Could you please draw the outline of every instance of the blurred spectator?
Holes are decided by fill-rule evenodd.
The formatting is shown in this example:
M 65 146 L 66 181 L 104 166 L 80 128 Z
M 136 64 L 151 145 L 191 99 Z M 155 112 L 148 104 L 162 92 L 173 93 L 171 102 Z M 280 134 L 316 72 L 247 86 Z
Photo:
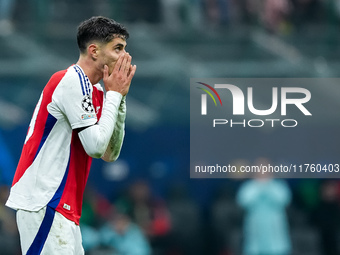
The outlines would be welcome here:
M 87 255 L 91 254 L 96 254 L 96 253 L 101 247 L 101 238 L 98 230 L 95 228 L 89 225 L 85 224 L 81 224 L 82 246 L 83 245 L 84 250 Z
M 156 23 L 160 21 L 160 5 L 159 0 L 147 0 L 143 1 L 137 0 L 125 0 L 124 3 L 125 17 L 126 21 L 131 22 L 137 22 Z
M 180 0 L 161 0 L 162 14 L 163 21 L 166 28 L 172 30 L 170 31 L 176 32 L 181 29 L 181 28 L 183 24 L 183 18 L 181 14 L 182 1 Z
M 320 180 L 314 179 L 301 179 L 297 185 L 297 188 L 296 193 L 297 191 L 296 197 L 298 201 L 297 202 L 298 207 L 304 211 L 310 217 L 313 211 L 319 206 L 320 200 L 319 188 L 320 184 Z
M 162 20 L 167 29 L 173 32 L 178 32 L 183 31 L 183 28 L 189 26 L 195 29 L 200 29 L 202 22 L 202 0 L 185 0 L 187 1 L 179 0 L 161 0 Z
M 236 193 L 238 182 L 233 179 L 223 183 L 223 187 L 219 188 L 214 196 L 214 200 L 211 207 L 210 217 L 211 229 L 212 230 L 211 239 L 213 254 L 217 254 L 221 255 L 226 254 L 241 254 L 240 250 L 241 238 L 242 228 L 241 230 L 243 214 L 242 216 L 242 210 L 237 204 L 235 200 Z
M 237 203 L 245 210 L 244 231 L 244 254 L 249 255 L 282 255 L 289 254 L 291 250 L 291 244 L 289 235 L 288 224 L 286 213 L 286 208 L 289 204 L 291 199 L 291 193 L 287 185 L 284 181 L 271 179 L 270 175 L 259 173 L 255 179 L 247 181 L 241 186 L 237 196 Z M 267 159 L 260 159 L 257 163 L 268 164 Z
M 263 0 L 243 0 L 243 9 L 245 13 L 246 19 L 251 25 L 255 25 L 252 23 L 258 23 L 259 19 L 259 14 L 263 8 Z
M 83 202 L 82 209 L 82 216 L 80 220 L 80 224 L 85 224 L 92 227 L 97 227 L 101 225 L 108 217 L 111 211 L 111 205 L 110 201 L 100 194 L 93 188 L 90 186 L 85 189 Z
M 267 30 L 272 33 L 281 34 L 286 33 L 289 25 L 289 16 L 291 15 L 292 9 L 291 2 L 288 0 L 248 0 L 246 4 L 247 4 L 247 9 L 252 16 Z
M 286 27 L 287 27 L 288 17 L 290 15 L 291 11 L 291 6 L 289 0 L 266 0 L 265 3 L 264 9 L 264 13 L 262 15 L 262 19 L 265 27 L 268 31 L 276 33 L 285 33 Z
M 1 35 L 3 36 L 11 34 L 13 31 L 13 26 L 12 19 L 15 2 L 14 0 L 0 0 L 0 37 Z
M 202 24 L 204 23 L 202 11 L 202 0 L 192 0 L 188 1 L 183 1 L 185 4 L 185 9 L 187 10 L 188 22 L 191 27 L 195 29 L 200 29 L 202 28 Z
M 83 247 L 87 254 L 96 254 L 97 250 L 101 247 L 101 238 L 98 232 L 99 228 L 108 221 L 112 211 L 112 206 L 110 202 L 104 197 L 99 194 L 95 189 L 89 186 L 85 188 L 82 210 L 82 216 L 80 220 L 81 229 L 82 237 Z
M 16 225 L 15 216 L 15 212 L 9 208 L 5 207 L 5 203 L 8 197 L 9 193 L 9 187 L 5 186 L 0 186 L 0 255 L 13 255 L 20 254 L 20 247 L 19 236 Z
M 162 252 L 167 247 L 169 239 L 169 234 L 171 229 L 170 214 L 168 209 L 165 203 L 162 199 L 156 198 L 151 194 L 150 188 L 148 184 L 144 181 L 138 181 L 131 185 L 128 195 L 119 199 L 116 204 L 124 205 L 131 220 L 139 226 L 150 241 L 153 250 Z
M 151 255 L 151 249 L 148 242 L 146 237 L 139 226 L 132 222 L 128 214 L 128 209 L 123 206 L 118 204 L 115 208 L 108 222 L 101 228 L 100 232 L 100 239 L 102 244 L 113 249 L 115 255 Z
M 201 216 L 200 208 L 188 193 L 187 187 L 182 184 L 176 183 L 171 187 L 167 201 L 168 201 L 169 210 L 171 215 L 171 246 L 170 244 L 171 252 L 167 254 L 183 255 L 192 254 L 198 255 L 205 254 L 213 254 L 211 249 L 209 247 L 209 253 L 204 252 L 205 246 L 207 242 L 204 229 L 202 224 L 204 220 Z
M 228 24 L 232 15 L 233 14 L 231 10 L 233 10 L 236 8 L 232 8 L 236 5 L 236 2 L 232 0 L 205 0 L 205 4 L 206 14 L 210 23 L 214 26 L 219 26 Z
M 314 215 L 314 221 L 319 231 L 320 236 L 321 240 L 321 247 L 323 255 L 339 255 L 338 243 L 338 239 L 340 227 L 340 222 L 339 217 L 340 211 L 339 207 L 338 184 L 336 181 L 328 180 L 321 184 L 320 190 L 321 196 L 320 195 L 321 200 L 318 207 L 316 209 Z

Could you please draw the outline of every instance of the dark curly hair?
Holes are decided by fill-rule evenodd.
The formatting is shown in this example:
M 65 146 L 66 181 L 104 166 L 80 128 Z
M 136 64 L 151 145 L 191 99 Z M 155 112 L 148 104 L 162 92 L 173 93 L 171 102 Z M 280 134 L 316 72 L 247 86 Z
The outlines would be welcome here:
M 81 53 L 85 52 L 88 44 L 94 41 L 98 41 L 102 43 L 106 43 L 110 42 L 114 38 L 118 37 L 122 38 L 126 40 L 129 38 L 129 34 L 126 28 L 121 24 L 111 19 L 101 16 L 96 16 L 84 21 L 78 26 L 77 39 L 78 46 Z

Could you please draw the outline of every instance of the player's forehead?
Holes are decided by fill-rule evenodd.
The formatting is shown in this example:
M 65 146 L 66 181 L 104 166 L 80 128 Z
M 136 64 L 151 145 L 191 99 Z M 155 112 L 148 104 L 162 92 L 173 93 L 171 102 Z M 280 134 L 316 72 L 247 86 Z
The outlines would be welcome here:
M 108 46 L 112 46 L 112 47 L 116 46 L 121 45 L 125 47 L 126 47 L 127 43 L 125 39 L 126 38 L 120 37 L 114 37 L 109 43 L 108 41 Z

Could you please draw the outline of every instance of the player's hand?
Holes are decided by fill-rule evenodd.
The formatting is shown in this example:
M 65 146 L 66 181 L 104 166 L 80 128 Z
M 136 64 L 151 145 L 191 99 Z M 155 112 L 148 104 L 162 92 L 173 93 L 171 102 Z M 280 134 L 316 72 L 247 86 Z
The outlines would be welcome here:
M 103 75 L 103 80 L 106 91 L 116 91 L 120 93 L 124 96 L 128 93 L 130 87 L 131 81 L 135 73 L 136 69 L 136 65 L 131 66 L 131 62 L 132 58 L 128 53 L 124 53 L 119 56 L 119 57 L 115 65 L 111 74 L 109 76 L 109 69 L 107 65 L 104 66 Z

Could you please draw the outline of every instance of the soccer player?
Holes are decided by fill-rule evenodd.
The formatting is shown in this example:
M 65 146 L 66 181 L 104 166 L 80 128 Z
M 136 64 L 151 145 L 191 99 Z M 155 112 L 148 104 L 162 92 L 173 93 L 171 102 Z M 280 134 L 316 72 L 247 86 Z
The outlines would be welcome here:
M 92 158 L 101 158 L 106 161 L 115 161 L 120 153 L 124 135 L 124 125 L 126 113 L 126 105 L 125 98 L 136 70 L 136 66 L 131 64 L 131 57 L 125 50 L 129 35 L 126 29 L 120 24 L 111 19 L 99 16 L 90 18 L 79 25 L 77 35 L 77 40 L 80 51 L 80 56 L 78 62 L 67 69 L 56 73 L 51 77 L 44 89 L 37 104 L 31 121 L 6 205 L 17 210 L 17 221 L 23 254 L 59 254 L 71 255 L 84 253 L 79 225 L 83 195 L 89 172 Z M 106 95 L 98 82 L 103 79 Z

